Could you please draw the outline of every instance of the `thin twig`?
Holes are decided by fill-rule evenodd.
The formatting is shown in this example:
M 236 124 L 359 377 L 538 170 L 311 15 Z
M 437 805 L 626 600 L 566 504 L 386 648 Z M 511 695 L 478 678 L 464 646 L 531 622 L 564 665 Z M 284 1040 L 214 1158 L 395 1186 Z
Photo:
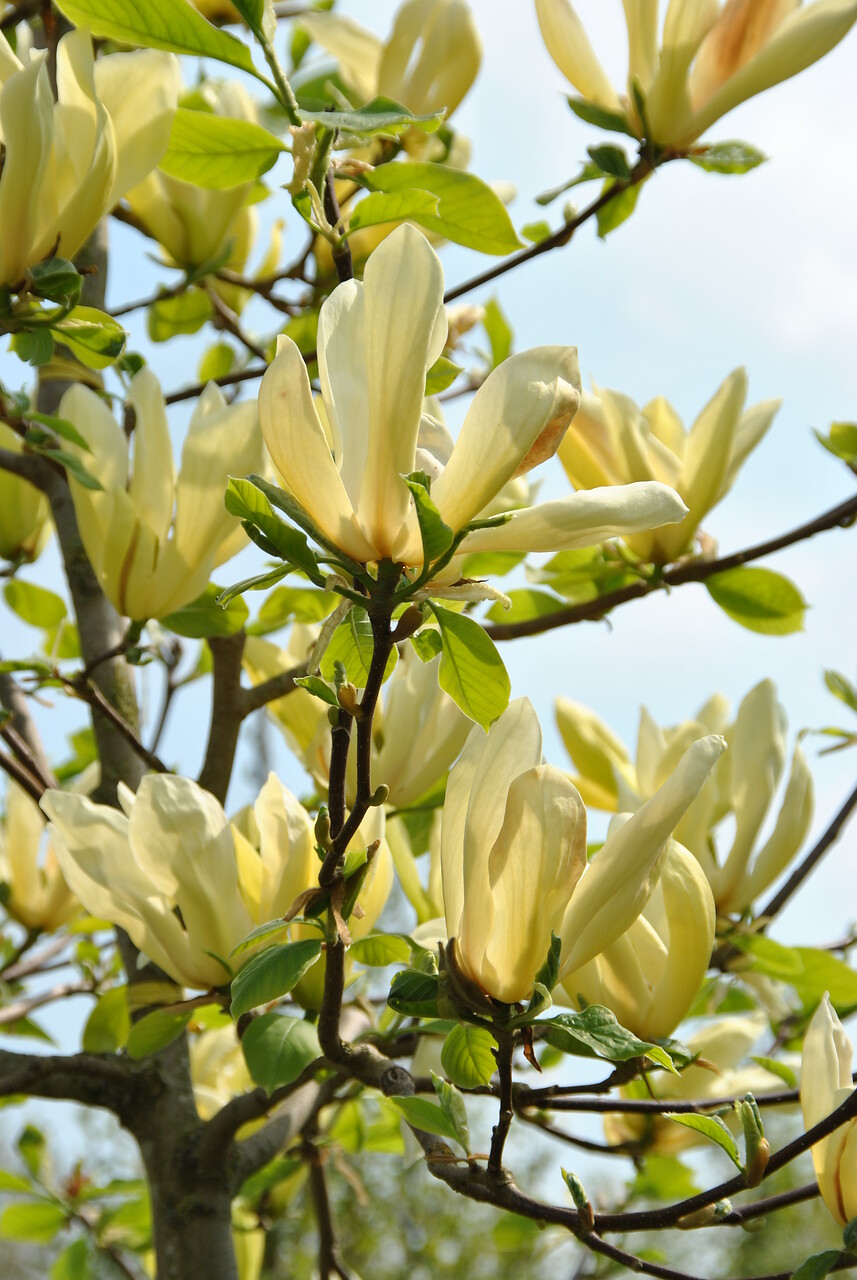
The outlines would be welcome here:
M 205 292 L 209 299 L 220 322 L 220 327 L 228 332 L 240 342 L 243 346 L 260 360 L 267 361 L 267 356 L 263 347 L 245 333 L 235 312 L 224 302 L 215 289 L 206 287 Z
M 64 686 L 94 709 L 98 710 L 116 729 L 150 770 L 161 773 L 171 772 L 168 766 L 142 743 L 132 728 L 106 698 L 97 685 L 78 676 L 69 678 L 55 673 Z
M 28 794 L 34 801 L 38 805 L 46 789 L 38 778 L 23 764 L 17 758 L 0 751 L 0 768 Z
M 827 530 L 852 524 L 857 514 L 857 494 L 812 520 L 778 537 L 715 560 L 695 560 L 666 569 L 660 576 L 654 579 L 639 580 L 625 587 L 588 602 L 562 607 L 547 615 L 514 623 L 486 625 L 485 630 L 495 640 L 509 640 L 542 633 L 579 622 L 600 620 L 615 607 L 645 597 L 654 592 L 691 582 L 703 582 L 716 575 L 769 555 Z
M 295 683 L 295 679 L 307 675 L 307 664 L 303 663 L 282 672 L 244 691 L 243 704 L 245 717 L 274 701 L 286 696 L 299 687 Z

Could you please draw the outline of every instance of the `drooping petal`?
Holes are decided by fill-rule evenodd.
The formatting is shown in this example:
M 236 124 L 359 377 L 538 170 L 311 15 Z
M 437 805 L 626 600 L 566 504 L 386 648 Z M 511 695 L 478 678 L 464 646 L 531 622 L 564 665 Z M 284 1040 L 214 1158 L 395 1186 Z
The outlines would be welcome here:
M 382 42 L 373 34 L 345 15 L 307 10 L 300 15 L 300 24 L 316 42 L 336 59 L 345 83 L 354 87 L 362 104 L 377 95 L 378 89 L 378 72 L 382 50 Z
M 391 555 L 413 502 L 402 477 L 414 469 L 415 450 L 421 421 L 426 372 L 440 355 L 446 338 L 447 323 L 443 304 L 443 273 L 439 259 L 423 235 L 407 224 L 396 229 L 371 255 L 364 271 L 364 336 L 369 413 L 368 453 L 373 465 L 364 472 L 357 512 L 363 532 L 382 558 Z
M 154 50 L 142 50 L 131 53 L 116 53 L 95 63 L 94 79 L 97 96 L 107 109 L 113 124 L 116 150 L 116 166 L 106 205 L 108 210 L 133 186 L 155 169 L 167 148 L 180 87 L 180 65 L 174 55 Z
M 543 39 L 550 55 L 561 71 L 584 98 L 614 111 L 621 110 L 621 103 L 591 45 L 584 27 L 569 0 L 536 0 L 536 12 Z
M 323 532 L 357 561 L 373 560 L 377 553 L 361 531 L 314 406 L 310 384 L 303 358 L 293 340 L 280 335 L 277 355 L 261 381 L 258 405 L 262 434 L 274 462 L 293 494 Z
M 456 531 L 476 516 L 514 475 L 553 455 L 578 407 L 580 381 L 575 347 L 541 347 L 510 357 L 493 370 L 474 397 L 447 465 L 432 489 L 432 497 L 447 524 Z
M 614 819 L 607 839 L 581 879 L 562 922 L 563 956 L 563 973 L 581 966 L 622 933 L 642 911 L 652 892 L 669 838 L 679 819 L 701 789 L 726 744 L 722 738 L 712 735 L 694 744 L 687 752 L 676 770 L 655 795 L 627 820 Z
M 494 528 L 476 530 L 466 536 L 460 545 L 461 553 L 497 551 L 556 551 L 596 545 L 610 538 L 655 528 L 681 520 L 686 510 L 684 502 L 672 489 L 658 482 L 643 482 L 607 488 L 580 491 L 567 497 L 514 512 L 506 523 Z
M 729 900 L 717 903 L 724 910 L 741 912 L 784 871 L 803 843 L 808 833 L 813 813 L 813 781 L 804 754 L 798 744 L 795 749 L 789 779 L 774 829 L 766 843 L 756 855 L 750 872 L 739 885 L 736 892 Z
M 563 742 L 576 768 L 582 776 L 574 780 L 586 803 L 594 807 L 615 811 L 617 802 L 617 775 L 622 774 L 632 788 L 636 782 L 635 772 L 624 744 L 594 712 L 581 704 L 560 696 L 556 701 L 556 719 Z

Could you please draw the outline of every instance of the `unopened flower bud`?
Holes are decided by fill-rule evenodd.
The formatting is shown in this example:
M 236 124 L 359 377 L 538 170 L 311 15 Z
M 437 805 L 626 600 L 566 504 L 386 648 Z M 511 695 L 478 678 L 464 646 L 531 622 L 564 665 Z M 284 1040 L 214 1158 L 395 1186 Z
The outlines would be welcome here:
M 572 1198 L 581 1220 L 581 1226 L 587 1231 L 592 1231 L 594 1224 L 594 1213 L 592 1205 L 578 1176 L 563 1169 L 562 1176 L 571 1194 Z

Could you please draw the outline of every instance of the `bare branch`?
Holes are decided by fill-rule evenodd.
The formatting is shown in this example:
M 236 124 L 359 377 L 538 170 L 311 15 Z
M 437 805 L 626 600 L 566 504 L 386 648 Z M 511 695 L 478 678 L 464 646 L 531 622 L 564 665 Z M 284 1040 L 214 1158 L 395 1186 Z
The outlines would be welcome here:
M 245 692 L 241 686 L 242 656 L 246 637 L 243 631 L 231 637 L 210 637 L 208 641 L 213 660 L 213 683 L 211 724 L 204 762 L 198 779 L 199 785 L 213 794 L 224 804 L 232 772 L 240 727 L 245 716 L 244 705 Z

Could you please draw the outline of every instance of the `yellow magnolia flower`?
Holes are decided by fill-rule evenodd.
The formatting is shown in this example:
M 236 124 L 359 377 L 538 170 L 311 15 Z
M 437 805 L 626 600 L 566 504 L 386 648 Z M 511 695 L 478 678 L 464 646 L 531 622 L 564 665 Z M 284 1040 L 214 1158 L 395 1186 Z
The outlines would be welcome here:
M 755 1096 L 783 1088 L 782 1080 L 759 1065 L 745 1065 L 746 1060 L 768 1027 L 767 1017 L 760 1013 L 720 1017 L 688 1038 L 687 1045 L 699 1061 L 683 1070 L 679 1078 L 662 1072 L 650 1075 L 645 1082 L 635 1081 L 621 1089 L 622 1097 L 683 1101 L 742 1096 L 750 1091 Z M 703 1135 L 661 1117 L 616 1113 L 604 1119 L 605 1134 L 611 1143 L 643 1142 L 647 1148 L 663 1156 L 673 1156 L 688 1148 L 705 1142 Z
M 129 441 L 102 398 L 79 383 L 64 394 L 58 412 L 75 425 L 92 452 L 68 444 L 104 488 L 92 491 L 70 476 L 70 486 L 83 543 L 102 588 L 119 613 L 138 620 L 162 617 L 195 599 L 204 589 L 214 568 L 238 552 L 247 541 L 238 521 L 227 513 L 222 502 L 228 475 L 264 469 L 264 452 L 253 402 L 228 405 L 218 387 L 210 383 L 198 400 L 185 437 L 179 474 L 175 475 L 172 446 L 162 393 L 155 375 L 145 367 L 134 378 L 127 398 L 136 416 L 132 466 Z
M 659 49 L 658 44 L 658 0 L 623 0 L 629 40 L 628 95 L 618 94 L 592 48 L 583 25 L 569 0 L 535 0 L 538 19 L 547 49 L 560 70 L 589 103 L 625 117 L 630 130 L 642 137 L 642 123 L 633 101 L 632 86 L 635 80 L 643 92 L 652 140 L 664 146 L 685 147 L 701 136 L 712 124 L 742 102 L 795 75 L 823 57 L 846 35 L 857 18 L 857 4 L 852 0 L 819 0 L 806 4 L 794 0 L 669 0 Z
M 804 1040 L 800 1095 L 805 1129 L 810 1130 L 850 1097 L 854 1089 L 851 1069 L 853 1050 L 839 1019 L 826 994 L 811 1021 Z M 819 1189 L 827 1208 L 840 1226 L 844 1226 L 857 1215 L 857 1119 L 852 1119 L 812 1146 L 812 1155 Z
M 586 864 L 586 812 L 579 794 L 563 772 L 542 763 L 542 734 L 534 711 L 527 698 L 514 701 L 487 734 L 476 726 L 449 776 L 441 832 L 442 891 L 448 936 L 455 941 L 457 958 L 464 973 L 488 995 L 510 1004 L 531 995 L 535 975 L 547 956 L 552 932 L 562 937 L 561 976 L 587 963 L 630 926 L 649 900 L 660 873 L 673 826 L 703 785 L 724 744 L 715 736 L 695 745 L 658 794 L 642 810 L 614 829 L 590 866 Z
M 418 116 L 446 109 L 448 119 L 470 89 L 481 63 L 481 43 L 470 10 L 463 0 L 407 0 L 396 12 L 392 32 L 386 43 L 348 17 L 336 13 L 306 12 L 298 19 L 311 38 L 336 59 L 344 82 L 362 104 L 379 95 L 394 99 Z
M 121 812 L 69 793 L 47 792 L 41 803 L 50 820 L 59 862 L 67 881 L 88 911 L 125 929 L 136 946 L 180 985 L 198 989 L 222 986 L 228 981 L 228 972 L 216 957 L 228 959 L 233 948 L 258 925 L 282 916 L 300 893 L 316 884 L 320 864 L 314 852 L 312 822 L 305 810 L 272 774 L 262 790 L 250 817 L 244 813 L 231 825 L 216 799 L 187 778 L 154 774 L 145 776 L 136 795 L 120 784 Z M 389 855 L 382 843 L 360 896 L 365 918 L 353 921 L 356 937 L 371 927 L 383 904 L 376 909 L 376 897 L 386 896 L 390 887 Z M 383 836 L 383 812 L 372 810 L 372 819 L 357 832 L 352 848 Z
M 0 282 L 13 287 L 21 285 L 27 268 L 53 254 L 72 259 L 105 213 L 160 160 L 167 147 L 179 86 L 178 62 L 171 54 L 153 51 L 109 55 L 94 65 L 90 37 L 84 31 L 72 31 L 60 40 L 57 49 L 58 102 L 53 100 L 45 53 L 36 53 L 25 67 L 0 35 L 0 138 L 5 152 L 0 192 Z
M 642 480 L 659 480 L 673 487 L 689 508 L 682 521 L 653 532 L 642 532 L 624 539 L 633 552 L 643 560 L 664 565 L 693 550 L 694 540 L 701 521 L 729 492 L 745 459 L 763 438 L 781 402 L 770 399 L 744 410 L 748 381 L 742 368 L 730 374 L 687 432 L 670 402 L 660 396 L 640 410 L 631 398 L 604 388 L 596 396 L 584 391 L 579 409 L 557 452 L 571 483 L 578 490 Z
M 438 685 L 437 674 L 440 657 L 423 664 L 410 647 L 405 646 L 373 720 L 372 775 L 375 783 L 388 785 L 390 806 L 405 809 L 426 795 L 445 776 L 464 744 L 472 723 Z M 269 713 L 318 785 L 326 789 L 329 775 L 330 729 L 326 707 L 304 689 L 298 689 L 268 706 Z M 305 661 L 314 644 L 317 627 L 293 627 L 287 650 L 256 637 L 247 637 L 243 664 L 255 685 Z M 356 792 L 356 756 L 350 753 L 345 795 L 350 805 Z
M 513 476 L 523 474 L 555 452 L 579 402 L 577 358 L 574 348 L 542 347 L 512 356 L 495 369 L 477 391 L 446 466 L 418 447 L 426 373 L 443 351 L 448 326 L 442 303 L 443 273 L 438 257 L 419 232 L 406 225 L 397 228 L 370 257 L 363 282 L 348 281 L 338 286 L 321 307 L 317 344 L 324 422 L 315 406 L 305 362 L 293 340 L 280 336 L 277 356 L 262 380 L 258 407 L 263 434 L 275 463 L 290 490 L 327 537 L 357 562 L 389 559 L 414 567 L 422 564 L 422 547 L 414 503 L 403 477 L 420 467 L 436 474 L 430 494 L 444 521 L 456 532 L 478 515 Z M 682 518 L 685 506 L 667 486 L 647 484 L 593 491 L 516 512 L 504 526 L 468 533 L 460 552 L 555 550 L 593 544 L 616 534 L 633 532 Z
M 260 184 L 248 182 L 223 190 L 205 189 L 155 169 L 127 193 L 126 199 L 132 211 L 150 236 L 159 242 L 167 252 L 170 265 L 191 269 L 220 259 L 228 243 L 231 247 L 228 258 L 219 264 L 240 274 L 244 271 L 258 228 L 258 215 L 253 205 L 258 198 Z M 198 87 L 194 96 L 202 102 L 201 108 L 214 114 L 258 123 L 258 114 L 255 103 L 245 88 L 235 80 L 218 83 L 209 81 Z M 279 260 L 282 222 L 275 224 L 269 247 L 257 272 L 261 276 L 275 272 Z M 234 310 L 241 311 L 250 294 L 236 286 L 213 280 L 212 286 Z
M 59 928 L 79 912 L 79 905 L 67 886 L 60 870 L 54 848 L 48 844 L 44 857 L 40 859 L 40 848 L 45 830 L 45 822 L 35 802 L 14 783 L 10 782 L 6 794 L 6 808 L 0 832 L 0 903 L 7 914 L 28 929 L 51 931 Z
M 708 967 L 715 933 L 716 910 L 711 890 L 697 860 L 675 841 L 671 842 L 652 896 L 632 926 L 585 965 L 565 975 L 561 986 L 574 1007 L 599 1003 L 612 1010 L 621 1024 L 645 1040 L 669 1037 L 691 1008 Z
M 581 777 L 574 780 L 591 805 L 604 809 L 634 810 L 656 791 L 690 743 L 712 732 L 724 734 L 730 749 L 719 762 L 713 777 L 676 827 L 676 839 L 696 856 L 712 888 L 718 912 L 743 912 L 785 869 L 800 849 L 810 827 L 813 809 L 813 782 L 804 754 L 797 743 L 777 819 L 766 841 L 759 836 L 772 808 L 785 768 L 787 721 L 773 682 L 765 679 L 745 696 L 731 724 L 727 700 L 716 694 L 691 720 L 669 729 L 660 729 L 646 709 L 642 708 L 635 765 L 623 745 L 591 710 L 564 698 L 557 699 L 557 720 L 562 738 Z M 734 818 L 734 831 L 728 853 L 719 858 L 716 851 L 717 828 L 729 816 Z
M 51 530 L 49 505 L 44 495 L 25 480 L 0 468 L 0 559 L 33 561 L 38 557 L 48 538 Z M 0 422 L 0 448 L 19 454 L 22 450 L 21 439 L 7 424 Z

